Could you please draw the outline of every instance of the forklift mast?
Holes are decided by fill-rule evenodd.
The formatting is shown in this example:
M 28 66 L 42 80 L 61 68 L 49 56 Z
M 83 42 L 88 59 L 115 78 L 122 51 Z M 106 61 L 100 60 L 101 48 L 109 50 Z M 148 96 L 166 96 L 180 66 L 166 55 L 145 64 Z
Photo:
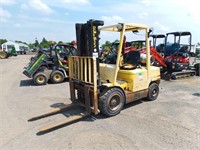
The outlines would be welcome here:
M 80 56 L 92 56 L 98 58 L 97 55 L 99 52 L 99 35 L 98 26 L 103 26 L 104 24 L 104 22 L 99 20 L 94 20 L 90 19 L 92 20 L 87 21 L 87 23 L 77 23 L 76 26 L 76 31 L 77 49 L 77 55 Z
M 99 32 L 98 27 L 104 25 L 104 23 L 103 21 L 90 19 L 87 23 L 77 23 L 76 26 L 76 31 L 77 49 L 77 56 L 81 56 L 92 57 L 96 58 L 96 65 L 98 77 L 97 76 L 98 84 L 97 82 L 98 86 L 100 83 L 100 79 L 99 58 Z

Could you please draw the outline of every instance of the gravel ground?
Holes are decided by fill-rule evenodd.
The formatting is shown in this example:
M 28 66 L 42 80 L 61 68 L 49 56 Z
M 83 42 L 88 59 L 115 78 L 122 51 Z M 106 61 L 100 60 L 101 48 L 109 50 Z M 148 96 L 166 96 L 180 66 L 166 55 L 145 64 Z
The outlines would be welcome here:
M 94 149 L 98 150 L 103 149 L 110 150 L 108 149 L 118 150 L 116 149 L 147 150 L 196 150 L 200 150 L 200 77 L 194 77 L 170 81 L 161 80 L 160 90 L 160 94 L 157 100 L 152 102 L 142 101 L 138 101 L 128 105 L 123 109 L 119 115 L 110 118 L 106 118 L 100 114 L 83 120 L 71 125 L 63 127 L 43 135 L 37 135 L 38 128 L 49 124 L 53 122 L 65 120 L 66 116 L 62 114 L 46 118 L 33 122 L 26 121 L 34 115 L 44 112 L 60 104 L 66 103 L 70 103 L 69 94 L 69 86 L 67 81 L 60 84 L 49 84 L 45 86 L 34 86 L 31 80 L 22 74 L 23 68 L 29 61 L 31 55 L 21 55 L 0 61 L 0 150 L 45 150 L 74 149 Z

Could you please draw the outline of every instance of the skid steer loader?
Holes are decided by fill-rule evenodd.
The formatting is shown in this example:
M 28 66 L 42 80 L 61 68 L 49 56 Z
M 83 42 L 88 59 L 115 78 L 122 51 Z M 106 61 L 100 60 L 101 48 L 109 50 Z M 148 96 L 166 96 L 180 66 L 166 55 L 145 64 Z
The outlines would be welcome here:
M 60 44 L 51 45 L 50 50 L 45 52 L 44 51 L 40 51 L 33 57 L 31 59 L 27 66 L 25 67 L 24 68 L 23 74 L 27 76 L 28 78 L 32 78 L 35 85 L 43 85 L 47 84 L 48 80 L 51 80 L 52 83 L 60 83 L 64 81 L 64 79 L 68 77 L 68 56 L 72 55 L 76 55 L 76 50 L 74 46 L 68 44 L 64 44 L 60 43 Z
M 74 108 L 79 106 L 84 108 L 83 112 L 71 116 L 64 121 L 53 125 L 41 128 L 38 132 L 45 132 L 73 122 L 79 120 L 92 114 L 97 114 L 101 113 L 109 117 L 119 114 L 125 104 L 144 98 L 151 100 L 156 100 L 159 93 L 160 73 L 160 69 L 154 66 L 150 66 L 149 29 L 147 25 L 131 23 L 121 23 L 114 25 L 99 28 L 105 22 L 96 20 L 90 20 L 86 23 L 76 24 L 77 48 L 77 56 L 69 56 L 69 76 L 70 94 L 72 103 L 68 105 L 64 105 L 49 112 L 32 118 L 29 121 L 35 120 L 55 114 L 65 111 L 65 110 Z M 120 42 L 117 54 L 116 64 L 99 63 L 99 36 L 102 31 L 109 32 L 118 32 L 119 34 Z M 139 51 L 131 51 L 123 61 L 123 39 L 126 32 L 130 32 L 138 30 L 142 30 L 145 34 L 147 57 L 145 65 L 140 63 L 140 55 Z

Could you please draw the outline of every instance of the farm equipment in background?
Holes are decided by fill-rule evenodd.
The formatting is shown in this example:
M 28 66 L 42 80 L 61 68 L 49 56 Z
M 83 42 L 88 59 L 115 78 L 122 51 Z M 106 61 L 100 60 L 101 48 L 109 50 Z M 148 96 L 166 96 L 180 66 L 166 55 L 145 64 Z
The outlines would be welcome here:
M 126 37 L 124 37 L 124 45 L 123 43 L 124 54 L 126 54 L 131 51 L 143 48 L 144 46 L 145 48 L 145 45 L 146 41 L 144 40 L 138 40 L 132 41 L 130 42 L 126 41 Z
M 7 52 L 5 51 L 4 50 L 3 48 L 1 52 L 0 50 L 0 59 L 5 59 L 12 56 L 17 56 L 17 53 L 14 46 L 12 48 L 11 46 Z
M 188 51 L 189 53 L 190 49 L 187 49 L 187 45 L 180 44 L 181 40 L 182 39 L 178 39 L 179 42 L 174 44 L 172 43 L 167 43 L 168 39 L 166 39 L 169 37 L 162 34 L 157 34 L 159 35 L 151 35 L 149 36 L 153 38 L 152 46 L 150 47 L 151 63 L 152 65 L 160 67 L 161 71 L 161 75 L 163 79 L 168 79 L 166 80 L 172 79 L 176 79 L 177 77 L 194 76 L 195 74 L 199 75 L 199 63 L 193 63 L 193 65 L 189 65 L 189 56 Z M 125 58 L 129 51 L 139 50 L 140 51 L 140 55 L 141 61 L 145 61 L 146 57 L 146 53 L 145 42 L 144 40 L 140 40 L 128 42 L 126 41 L 126 37 L 124 37 L 124 39 L 123 50 Z M 116 50 L 111 47 L 110 53 L 108 53 L 104 59 L 103 59 L 105 63 L 111 62 L 114 63 L 116 62 L 116 57 L 117 55 Z M 189 32 L 175 32 L 176 34 L 180 33 L 180 37 L 190 35 L 189 40 L 191 44 L 191 33 Z M 164 44 L 162 43 L 158 45 L 156 43 L 158 38 L 160 39 L 164 39 L 165 37 L 165 42 Z M 176 41 L 178 37 L 174 37 L 174 41 Z M 178 54 L 178 59 L 176 60 L 177 55 Z M 167 54 L 167 57 L 163 56 Z M 179 61 L 176 61 L 180 59 L 180 63 Z M 117 46 L 119 45 L 117 42 Z M 188 48 L 190 45 L 189 43 Z M 176 53 L 177 50 L 178 53 Z M 169 32 L 168 35 L 170 34 Z M 167 45 L 166 47 L 164 46 Z
M 190 32 L 186 31 L 187 32 L 176 32 L 166 33 L 165 44 L 165 57 L 169 56 L 177 52 L 189 53 L 191 49 L 192 43 L 191 45 L 192 39 L 192 34 Z M 183 44 L 183 40 L 181 39 L 184 37 L 188 37 L 188 44 Z M 172 38 L 173 42 L 168 42 L 171 40 L 170 37 Z
M 154 34 L 149 36 L 152 37 L 152 42 L 153 44 L 152 45 L 156 50 L 158 53 L 164 57 L 164 53 L 165 41 L 165 35 L 163 34 Z M 163 43 L 159 43 L 157 46 L 157 40 L 159 39 L 163 39 Z
M 192 36 L 190 32 L 172 32 L 166 34 L 165 44 L 165 48 L 164 55 L 165 53 L 165 58 L 164 60 L 167 66 L 166 70 L 167 74 L 171 74 L 171 78 L 176 79 L 177 77 L 194 76 L 196 73 L 196 71 L 190 68 L 190 63 L 189 53 L 191 49 L 191 42 Z M 181 38 L 184 36 L 189 36 L 189 44 L 182 44 L 181 42 Z M 168 43 L 169 37 L 169 36 L 173 36 L 173 43 Z
M 52 83 L 59 83 L 63 82 L 64 79 L 68 77 L 68 56 L 72 55 L 76 55 L 76 50 L 72 45 L 64 44 L 57 44 L 55 45 L 51 45 L 50 50 L 51 51 L 40 51 L 33 57 L 31 59 L 29 63 L 24 69 L 23 74 L 30 78 L 33 78 L 34 83 L 37 85 L 45 85 L 48 81 L 50 79 Z
M 8 53 L 4 51 L 0 51 L 0 59 L 5 59 L 9 57 Z
M 145 62 L 146 58 L 146 41 L 144 40 L 138 40 L 129 42 L 124 41 L 124 43 L 126 43 L 124 47 L 124 55 L 129 54 L 127 53 L 133 50 L 138 50 L 140 53 L 141 62 Z M 161 67 L 159 68 L 166 67 L 167 67 L 164 61 L 164 59 L 163 55 L 162 55 L 156 50 L 154 46 L 150 46 L 150 59 L 151 65 Z M 156 41 L 154 38 L 153 45 L 156 45 Z M 132 43 L 128 45 L 128 46 L 127 48 L 127 43 Z M 151 41 L 149 44 L 151 45 Z M 162 36 L 158 37 L 161 38 L 161 37 Z M 151 35 L 150 36 L 151 38 Z
M 102 63 L 106 63 L 115 64 L 117 56 L 117 50 L 119 46 L 119 42 L 112 42 L 110 47 L 106 47 L 106 49 L 104 49 L 104 50 L 100 52 L 99 57 L 99 62 Z
M 199 58 L 200 58 L 200 45 L 197 45 L 195 51 L 195 56 Z
M 115 116 L 123 109 L 123 105 L 142 98 L 146 98 L 149 100 L 156 100 L 159 92 L 160 74 L 160 69 L 154 66 L 150 66 L 150 58 L 149 35 L 149 30 L 148 26 L 139 24 L 133 24 L 120 23 L 115 25 L 98 28 L 104 24 L 104 21 L 90 20 L 84 24 L 76 24 L 77 48 L 77 56 L 69 56 L 69 75 L 70 95 L 72 103 L 68 105 L 64 105 L 49 112 L 32 118 L 29 121 L 35 120 L 55 114 L 62 112 L 66 114 L 68 109 L 77 108 L 82 107 L 83 111 L 77 114 L 68 114 L 68 119 L 60 123 L 42 128 L 38 131 L 45 132 L 54 129 L 81 119 L 91 115 L 92 113 L 96 115 L 100 113 L 104 114 L 106 116 Z M 117 50 L 117 58 L 115 64 L 99 63 L 99 33 L 105 31 L 118 32 L 120 37 L 119 46 Z M 135 30 L 144 31 L 146 44 L 146 62 L 144 66 L 140 62 L 140 51 L 130 51 L 125 59 L 123 61 L 123 55 L 122 50 L 125 32 L 137 31 Z
M 136 50 L 140 52 L 140 59 L 141 63 L 145 63 L 146 61 L 146 41 L 144 40 L 137 40 L 129 42 L 130 41 L 126 41 L 126 37 L 125 35 L 124 39 L 122 51 L 124 58 L 126 58 L 126 57 L 130 51 L 136 51 Z M 162 69 L 163 67 L 166 68 L 167 66 L 164 61 L 164 57 L 158 53 L 154 47 L 152 46 L 150 46 L 150 61 L 151 65 L 159 67 Z M 102 63 L 103 62 L 106 63 L 115 64 L 116 62 L 117 54 L 116 49 L 119 45 L 119 43 L 114 42 L 109 50 L 110 51 L 106 51 L 106 55 L 104 55 L 104 57 L 100 59 Z

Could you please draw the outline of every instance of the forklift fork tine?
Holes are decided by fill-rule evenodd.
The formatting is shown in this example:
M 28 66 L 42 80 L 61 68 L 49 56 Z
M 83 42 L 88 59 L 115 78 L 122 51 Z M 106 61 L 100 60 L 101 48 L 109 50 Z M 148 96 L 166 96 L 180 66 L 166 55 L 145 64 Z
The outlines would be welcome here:
M 83 118 L 90 116 L 90 112 L 89 114 L 86 110 L 85 112 L 83 112 L 77 115 L 72 116 L 68 118 L 67 119 L 67 120 L 57 123 L 56 124 L 44 127 L 42 127 L 39 129 L 39 133 L 43 133 L 49 131 L 60 127 L 74 122 L 82 119 Z
M 46 113 L 39 115 L 36 116 L 29 119 L 28 121 L 33 121 L 43 118 L 56 114 L 67 109 L 70 109 L 78 105 L 75 104 L 73 103 L 70 104 L 61 106 L 57 108 L 55 108 L 52 110 Z

